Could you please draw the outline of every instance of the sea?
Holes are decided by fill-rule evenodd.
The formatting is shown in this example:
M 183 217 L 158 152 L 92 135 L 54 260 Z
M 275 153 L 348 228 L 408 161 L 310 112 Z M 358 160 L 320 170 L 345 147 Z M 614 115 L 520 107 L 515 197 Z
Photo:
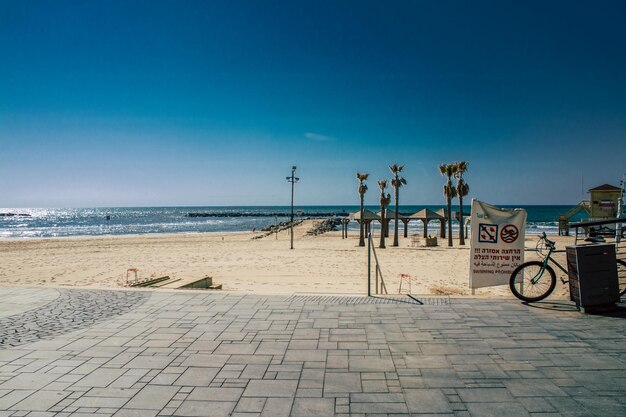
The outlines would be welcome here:
M 289 220 L 291 206 L 243 206 L 213 207 L 144 207 L 94 208 L 0 208 L 0 239 L 13 238 L 52 238 L 76 236 L 93 236 L 184 233 L 258 231 L 271 225 Z M 527 212 L 526 234 L 556 234 L 558 230 L 558 215 L 568 211 L 573 206 L 567 205 L 532 205 L 528 206 L 500 206 L 504 208 L 524 208 Z M 344 217 L 359 210 L 359 206 L 340 205 L 336 206 L 294 206 L 295 218 Z M 411 214 L 425 208 L 435 211 L 441 209 L 443 205 L 401 205 L 398 210 L 402 213 Z M 422 221 L 410 221 L 409 226 L 409 233 L 422 233 Z M 358 231 L 358 223 L 354 221 L 349 223 L 349 231 Z M 438 223 L 432 222 L 429 227 L 435 234 L 438 229 Z M 365 207 L 377 213 L 380 209 L 375 206 Z M 458 223 L 453 220 L 453 230 L 458 231 Z M 464 205 L 464 213 L 470 213 L 470 207 Z M 452 211 L 457 211 L 459 206 L 452 206 Z M 195 218 L 189 214 L 201 214 Z M 575 221 L 581 219 L 577 217 L 570 220 Z M 380 226 L 374 225 L 375 230 Z M 392 206 L 389 213 L 393 213 Z

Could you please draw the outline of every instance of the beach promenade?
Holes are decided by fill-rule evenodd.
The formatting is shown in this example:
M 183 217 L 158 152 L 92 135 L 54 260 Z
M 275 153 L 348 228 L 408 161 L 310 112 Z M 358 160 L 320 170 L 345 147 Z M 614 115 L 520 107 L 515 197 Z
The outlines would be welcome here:
M 626 416 L 626 325 L 625 315 L 599 316 L 580 314 L 570 303 L 561 301 L 530 307 L 511 300 L 426 297 L 422 306 L 407 298 L 383 299 L 360 297 L 290 295 L 264 296 L 194 291 L 146 291 L 66 289 L 0 288 L 3 304 L 0 315 L 0 416 L 272 416 L 421 416 L 490 417 Z

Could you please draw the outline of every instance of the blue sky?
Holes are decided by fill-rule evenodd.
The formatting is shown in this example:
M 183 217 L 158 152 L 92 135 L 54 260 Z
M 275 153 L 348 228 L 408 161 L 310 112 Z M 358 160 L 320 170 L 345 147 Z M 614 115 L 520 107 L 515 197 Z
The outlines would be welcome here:
M 581 182 L 585 189 L 607 182 L 617 185 L 626 168 L 626 1 L 575 2 L 329 1 L 8 1 L 0 1 L 0 207 L 179 205 L 288 205 L 289 185 L 285 180 L 292 164 L 298 165 L 297 201 L 301 204 L 357 204 L 355 172 L 368 171 L 372 180 L 366 202 L 376 204 L 375 180 L 389 177 L 388 164 L 403 163 L 408 184 L 403 190 L 401 204 L 439 204 L 442 200 L 438 163 L 468 159 L 471 196 L 497 204 L 570 204 L 581 200 Z

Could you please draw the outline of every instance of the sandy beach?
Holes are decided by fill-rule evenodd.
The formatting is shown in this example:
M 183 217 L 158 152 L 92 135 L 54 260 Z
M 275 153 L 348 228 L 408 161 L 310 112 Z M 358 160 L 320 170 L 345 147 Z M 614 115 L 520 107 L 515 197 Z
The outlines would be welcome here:
M 61 238 L 57 239 L 9 239 L 0 241 L 0 285 L 107 287 L 112 288 L 122 286 L 127 268 L 138 268 L 140 278 L 168 275 L 173 278 L 201 278 L 208 275 L 226 291 L 266 294 L 278 294 L 308 292 L 365 294 L 367 278 L 367 251 L 358 246 L 358 234 L 352 232 L 347 239 L 341 239 L 341 232 L 332 232 L 317 236 L 307 236 L 315 221 L 310 219 L 295 229 L 295 250 L 289 250 L 289 235 L 286 231 L 259 239 L 252 239 L 257 233 L 214 233 Z M 441 246 L 427 249 L 421 239 L 416 247 L 410 238 L 400 238 L 400 247 L 391 247 L 392 239 L 387 239 L 387 249 L 377 250 L 382 271 L 389 293 L 397 293 L 400 273 L 412 274 L 412 294 L 448 294 L 458 296 L 471 294 L 468 283 L 469 243 L 463 247 L 456 240 L 454 247 Z M 511 297 L 507 286 L 476 289 L 476 296 Z M 574 238 L 553 236 L 559 249 L 573 243 Z M 568 290 L 559 282 L 553 297 L 565 297 Z M 538 236 L 526 237 L 526 248 L 534 248 Z M 527 252 L 526 260 L 535 259 L 537 254 Z M 564 261 L 563 254 L 557 254 L 557 260 Z

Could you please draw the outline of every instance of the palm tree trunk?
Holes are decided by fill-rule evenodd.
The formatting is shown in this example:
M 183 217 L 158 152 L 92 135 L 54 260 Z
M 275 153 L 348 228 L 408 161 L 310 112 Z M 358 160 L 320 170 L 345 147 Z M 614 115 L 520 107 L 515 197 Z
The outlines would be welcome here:
M 386 230 L 385 225 L 385 210 L 384 206 L 382 207 L 381 208 L 381 226 L 380 241 L 379 248 L 385 248 L 385 234 Z
M 398 239 L 398 234 L 399 228 L 398 223 L 399 211 L 398 213 L 399 195 L 399 187 L 396 187 L 395 192 L 395 207 L 394 228 L 394 237 L 393 246 L 395 247 L 399 246 Z
M 447 214 L 448 222 L 447 220 L 448 226 L 448 246 L 451 247 L 453 246 L 452 233 L 452 225 L 451 204 L 451 198 L 447 196 Z
M 363 202 L 364 198 L 363 194 L 361 194 L 360 199 L 360 219 L 359 221 L 360 225 L 360 229 L 359 246 L 365 246 L 364 235 L 364 218 L 363 220 L 364 214 L 364 209 L 363 205 L 364 201 Z
M 460 246 L 465 244 L 464 235 L 463 213 L 463 198 L 461 194 L 459 194 L 459 207 L 460 205 L 459 214 L 459 221 L 460 225 L 459 234 L 459 242 Z

